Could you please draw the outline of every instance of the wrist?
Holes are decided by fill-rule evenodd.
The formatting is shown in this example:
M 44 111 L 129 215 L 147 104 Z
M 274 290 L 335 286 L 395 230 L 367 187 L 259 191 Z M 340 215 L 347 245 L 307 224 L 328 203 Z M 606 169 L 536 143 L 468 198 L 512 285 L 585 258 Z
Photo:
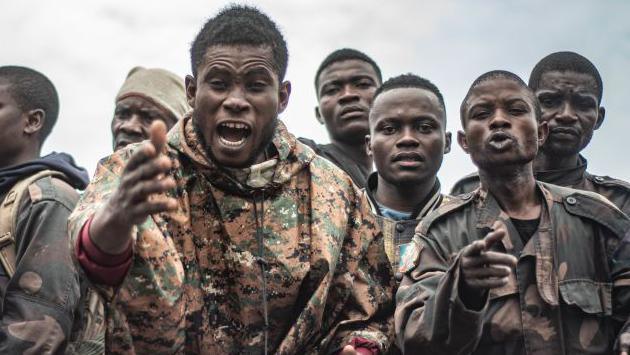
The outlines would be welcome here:
M 123 253 L 128 250 L 132 238 L 131 234 L 133 226 L 128 226 L 124 224 L 117 223 L 116 219 L 102 210 L 95 214 L 88 231 L 91 242 L 103 252 L 108 254 L 117 255 Z

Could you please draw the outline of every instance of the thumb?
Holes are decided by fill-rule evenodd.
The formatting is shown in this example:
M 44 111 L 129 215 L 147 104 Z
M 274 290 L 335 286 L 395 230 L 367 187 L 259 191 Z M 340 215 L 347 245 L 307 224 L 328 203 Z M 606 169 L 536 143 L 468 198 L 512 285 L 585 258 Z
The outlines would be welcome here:
M 163 148 L 166 143 L 166 137 L 167 129 L 166 124 L 160 120 L 156 120 L 151 123 L 150 129 L 150 141 L 154 146 L 156 150 L 157 154 L 160 154 Z

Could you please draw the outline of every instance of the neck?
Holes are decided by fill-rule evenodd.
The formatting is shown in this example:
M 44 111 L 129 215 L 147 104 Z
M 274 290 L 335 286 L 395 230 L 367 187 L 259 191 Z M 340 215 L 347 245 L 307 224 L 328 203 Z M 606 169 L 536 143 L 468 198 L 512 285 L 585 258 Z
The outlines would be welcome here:
M 541 204 L 540 199 L 536 192 L 536 184 L 533 173 L 533 166 L 531 162 L 525 165 L 507 167 L 500 171 L 489 171 L 480 169 L 479 173 L 482 187 L 494 196 L 503 210 L 511 217 L 519 219 L 536 219 L 540 214 L 540 210 Z
M 378 183 L 376 192 L 374 196 L 379 203 L 391 209 L 403 212 L 412 212 L 418 204 L 424 201 L 435 185 L 435 177 L 419 183 L 407 184 L 393 184 L 385 180 L 378 174 Z
M 561 170 L 570 169 L 578 166 L 579 160 L 579 153 L 574 154 L 565 156 L 554 156 L 548 155 L 544 150 L 540 150 L 534 162 L 534 170 L 538 171 Z
M 25 150 L 15 155 L 7 156 L 3 157 L 0 161 L 0 169 L 8 168 L 11 167 L 26 163 L 30 161 L 38 159 L 40 157 L 40 153 L 39 149 L 28 149 L 30 150 Z
M 372 171 L 372 157 L 368 156 L 366 150 L 365 143 L 361 144 L 351 144 L 337 140 L 331 140 L 331 143 L 342 151 L 354 161 L 368 171 Z

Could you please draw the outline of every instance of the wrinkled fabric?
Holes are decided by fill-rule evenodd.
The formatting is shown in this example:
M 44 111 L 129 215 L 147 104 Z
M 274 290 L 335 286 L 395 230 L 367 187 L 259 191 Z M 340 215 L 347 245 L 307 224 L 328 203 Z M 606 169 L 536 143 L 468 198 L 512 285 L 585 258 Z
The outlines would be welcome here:
M 536 180 L 560 186 L 573 188 L 579 190 L 589 191 L 597 193 L 605 197 L 619 208 L 623 212 L 630 217 L 630 183 L 625 181 L 605 176 L 593 175 L 586 171 L 588 163 L 586 159 L 580 155 L 577 167 L 567 169 L 543 171 L 535 171 Z M 451 191 L 452 196 L 458 195 L 473 191 L 479 187 L 479 177 L 477 173 L 472 173 L 461 179 L 455 184 Z
M 360 337 L 373 342 L 384 352 L 393 336 L 393 277 L 383 246 L 382 234 L 349 177 L 296 140 L 279 121 L 272 143 L 277 153 L 273 176 L 263 188 L 246 185 L 215 165 L 207 156 L 193 127 L 191 117 L 185 117 L 168 134 L 168 144 L 163 151 L 172 161 L 173 167 L 169 175 L 176 180 L 177 187 L 166 194 L 178 200 L 178 209 L 173 212 L 155 214 L 134 229 L 134 253 L 132 266 L 120 287 L 97 286 L 109 301 L 106 314 L 108 318 L 107 352 L 112 354 L 155 353 L 255 354 L 264 352 L 264 296 L 266 293 L 269 321 L 268 352 L 282 354 L 335 352 L 355 338 Z M 139 145 L 132 145 L 101 161 L 94 178 L 70 219 L 71 236 L 77 239 L 84 223 L 109 197 L 119 184 L 120 176 L 126 162 Z M 265 266 L 264 279 L 261 274 L 261 264 Z M 256 237 L 261 233 L 263 244 Z
M 0 330 L 0 354 L 63 354 L 69 342 L 74 341 L 81 331 L 84 313 L 81 308 L 80 298 L 83 287 L 71 258 L 67 230 L 67 220 L 79 197 L 77 192 L 66 182 L 49 176 L 38 179 L 29 186 L 18 206 L 18 214 L 15 232 L 16 270 L 13 277 L 9 278 L 4 268 L 0 266 L 0 287 L 2 295 Z M 4 194 L 0 199 L 4 200 Z M 100 347 L 102 352 L 102 341 Z
M 495 198 L 481 189 L 455 198 L 422 220 L 416 231 L 411 249 L 405 254 L 401 270 L 405 275 L 396 295 L 397 303 L 395 322 L 398 343 L 406 353 L 511 355 L 528 354 L 612 354 L 615 341 L 630 312 L 630 220 L 614 206 L 597 194 L 538 183 L 538 189 L 543 197 L 539 228 L 524 246 L 509 217 L 499 206 Z M 506 286 L 488 291 L 481 309 L 470 309 L 463 303 L 458 285 L 461 281 L 460 258 L 462 248 L 476 240 L 482 239 L 496 220 L 507 229 L 508 235 L 492 248 L 518 257 L 518 263 Z

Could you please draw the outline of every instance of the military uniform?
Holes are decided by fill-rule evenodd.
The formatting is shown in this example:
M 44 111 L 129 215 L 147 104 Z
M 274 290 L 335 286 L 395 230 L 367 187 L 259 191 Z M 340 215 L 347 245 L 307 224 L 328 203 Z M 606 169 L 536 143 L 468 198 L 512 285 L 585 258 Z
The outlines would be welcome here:
M 81 318 L 82 314 L 79 304 L 81 289 L 78 272 L 72 261 L 67 234 L 67 220 L 79 197 L 78 193 L 67 182 L 56 177 L 45 176 L 31 183 L 17 205 L 18 210 L 14 236 L 16 260 L 14 276 L 10 277 L 6 270 L 0 266 L 0 283 L 2 319 L 0 323 L 0 354 L 54 354 L 63 353 L 69 342 L 74 340 L 81 331 Z M 0 197 L 0 201 L 8 202 L 6 190 Z
M 377 187 L 378 179 L 378 173 L 374 172 L 370 176 L 366 187 L 363 191 L 364 200 L 369 206 L 383 234 L 385 250 L 395 272 L 398 270 L 401 256 L 413 238 L 414 232 L 420 220 L 443 203 L 447 201 L 449 197 L 440 193 L 440 184 L 437 179 L 433 188 L 425 199 L 415 209 L 411 214 L 410 219 L 400 220 L 395 220 L 382 215 L 379 205 L 374 196 Z M 396 273 L 396 277 L 400 279 L 402 275 Z
M 560 186 L 569 187 L 580 190 L 591 191 L 600 194 L 608 199 L 626 214 L 630 216 L 630 183 L 606 176 L 600 176 L 592 175 L 586 171 L 587 167 L 587 160 L 580 155 L 579 158 L 579 163 L 577 167 L 569 169 L 542 171 L 535 172 L 536 179 L 540 181 Z M 451 191 L 451 195 L 458 195 L 475 190 L 479 185 L 479 177 L 477 173 L 473 173 L 463 178 L 456 183 Z
M 383 248 L 382 236 L 367 207 L 360 203 L 360 194 L 347 175 L 295 139 L 279 121 L 272 142 L 276 154 L 275 158 L 262 164 L 267 167 L 249 171 L 244 180 L 236 170 L 229 174 L 208 158 L 192 123 L 188 115 L 170 131 L 164 152 L 174 164 L 170 174 L 176 181 L 177 187 L 166 194 L 178 201 L 179 207 L 173 212 L 155 214 L 134 228 L 133 263 L 120 286 L 97 285 L 107 298 L 107 353 L 156 353 L 253 354 L 266 352 L 283 354 L 335 352 L 356 338 L 368 339 L 384 351 L 393 337 L 393 275 Z M 103 204 L 118 185 L 123 168 L 138 145 L 132 145 L 101 161 L 94 178 L 70 219 L 71 236 L 78 238 L 85 223 Z
M 481 190 L 455 197 L 421 222 L 409 251 L 405 254 L 401 271 L 405 276 L 398 290 L 395 320 L 398 344 L 408 353 L 509 355 L 530 354 L 612 354 L 619 328 L 627 321 L 630 310 L 630 220 L 614 206 L 596 194 L 540 183 L 536 187 L 543 197 L 542 209 L 538 229 L 524 245 L 509 217 L 500 208 L 495 198 Z M 471 309 L 464 304 L 458 287 L 462 277 L 459 265 L 462 248 L 482 238 L 495 221 L 502 222 L 509 234 L 492 248 L 518 257 L 518 264 L 505 287 L 490 290 L 486 295 L 481 309 Z

